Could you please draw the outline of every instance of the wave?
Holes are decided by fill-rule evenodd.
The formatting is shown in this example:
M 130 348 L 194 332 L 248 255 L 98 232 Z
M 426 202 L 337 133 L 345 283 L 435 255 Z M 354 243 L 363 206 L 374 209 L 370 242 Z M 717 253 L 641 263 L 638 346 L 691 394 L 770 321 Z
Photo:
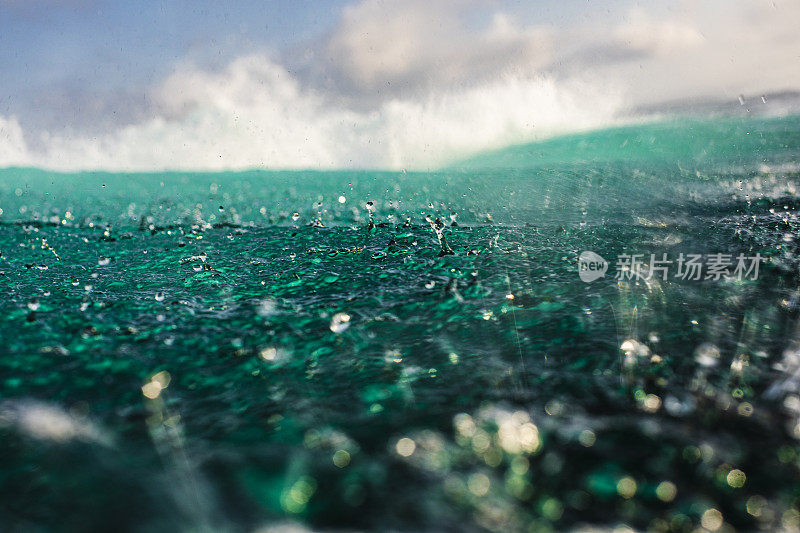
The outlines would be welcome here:
M 24 166 L 66 171 L 91 170 L 132 171 L 190 170 L 374 168 L 397 169 L 429 169 L 477 152 L 611 124 L 618 115 L 624 100 L 622 94 L 605 84 L 574 80 L 558 80 L 544 76 L 531 79 L 508 75 L 477 86 L 452 89 L 413 98 L 387 100 L 370 110 L 334 102 L 322 92 L 306 88 L 284 68 L 261 54 L 238 58 L 219 72 L 187 68 L 170 76 L 149 96 L 158 111 L 148 120 L 107 131 L 101 135 L 45 134 L 39 148 L 26 141 L 26 133 L 14 117 L 0 117 L 0 167 Z

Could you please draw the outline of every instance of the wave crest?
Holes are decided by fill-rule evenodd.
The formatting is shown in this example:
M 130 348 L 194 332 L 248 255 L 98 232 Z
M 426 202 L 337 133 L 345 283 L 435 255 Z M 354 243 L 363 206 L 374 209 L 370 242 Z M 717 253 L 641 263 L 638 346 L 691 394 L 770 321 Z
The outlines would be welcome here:
M 238 58 L 221 71 L 213 72 L 187 68 L 168 77 L 151 96 L 159 113 L 149 120 L 121 127 L 98 136 L 49 135 L 42 149 L 30 148 L 16 119 L 0 117 L 0 166 L 33 166 L 58 170 L 88 170 L 139 171 L 181 169 L 208 170 L 259 168 L 347 168 L 426 169 L 475 152 L 546 137 L 554 134 L 601 126 L 610 123 L 623 103 L 619 93 L 575 80 L 556 80 L 548 77 L 526 78 L 509 75 L 478 86 L 453 89 L 411 99 L 391 99 L 366 112 L 332 102 L 317 90 L 305 89 L 284 67 L 259 54 Z

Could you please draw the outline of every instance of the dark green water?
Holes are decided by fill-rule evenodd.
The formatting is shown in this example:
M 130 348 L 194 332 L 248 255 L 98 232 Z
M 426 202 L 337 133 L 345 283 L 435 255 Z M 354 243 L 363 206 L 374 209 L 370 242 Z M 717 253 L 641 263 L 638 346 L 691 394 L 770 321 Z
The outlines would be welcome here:
M 61 174 L 25 169 L 0 170 L 0 440 L 0 530 L 253 531 L 292 525 L 315 530 L 474 531 L 564 531 L 587 525 L 671 531 L 798 528 L 800 495 L 800 357 L 797 235 L 800 179 L 800 121 L 799 117 L 668 122 L 581 134 L 489 154 L 431 173 L 347 172 L 252 172 L 209 174 Z M 615 279 L 615 259 L 620 254 L 726 254 L 764 257 L 757 279 Z M 578 279 L 578 255 L 589 249 L 611 261 L 606 277 L 587 284 Z M 446 256 L 427 217 L 445 221 Z

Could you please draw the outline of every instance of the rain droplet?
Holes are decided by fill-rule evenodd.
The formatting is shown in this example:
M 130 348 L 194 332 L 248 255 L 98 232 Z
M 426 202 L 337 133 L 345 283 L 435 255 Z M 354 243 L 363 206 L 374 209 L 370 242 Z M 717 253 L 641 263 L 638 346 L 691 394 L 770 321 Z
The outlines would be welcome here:
M 338 197 L 338 201 L 340 204 L 344 204 L 346 201 L 346 200 L 345 196 L 341 195 Z
M 698 364 L 705 367 L 712 367 L 717 366 L 721 355 L 719 348 L 711 343 L 703 343 L 695 350 L 695 357 Z
M 345 313 L 336 313 L 332 318 L 330 326 L 330 330 L 337 334 L 345 331 L 349 327 L 351 316 Z

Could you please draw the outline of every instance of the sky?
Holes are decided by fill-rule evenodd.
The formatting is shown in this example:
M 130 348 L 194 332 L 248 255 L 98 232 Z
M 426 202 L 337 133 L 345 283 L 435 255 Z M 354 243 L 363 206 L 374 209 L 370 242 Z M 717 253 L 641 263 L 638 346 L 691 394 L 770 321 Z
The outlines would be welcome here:
M 472 153 L 562 133 L 613 124 L 632 109 L 665 102 L 709 98 L 726 102 L 800 88 L 800 3 L 795 0 L 363 0 L 209 1 L 0 0 L 0 166 L 37 166 L 64 170 L 87 169 L 131 170 L 256 168 L 429 168 Z

